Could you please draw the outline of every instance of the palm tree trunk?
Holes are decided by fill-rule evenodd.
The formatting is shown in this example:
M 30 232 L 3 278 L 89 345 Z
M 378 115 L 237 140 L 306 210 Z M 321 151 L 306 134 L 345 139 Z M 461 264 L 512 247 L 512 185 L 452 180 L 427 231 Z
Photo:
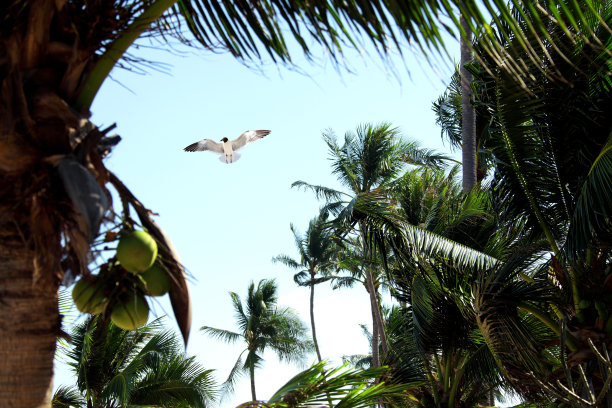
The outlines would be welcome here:
M 462 161 L 463 165 L 462 172 L 463 180 L 462 185 L 465 192 L 470 191 L 475 185 L 477 181 L 477 159 L 475 125 L 475 113 L 471 101 L 472 90 L 471 85 L 473 78 L 472 74 L 466 69 L 465 64 L 469 62 L 472 58 L 471 44 L 472 40 L 472 34 L 468 22 L 461 13 L 460 18 L 460 23 L 462 28 L 465 33 L 465 37 L 461 34 L 460 43 L 460 72 L 461 84 L 462 106 Z
M 314 298 L 315 286 L 313 282 L 315 274 L 311 271 L 311 285 L 310 283 L 311 288 L 310 299 L 310 312 L 311 328 L 313 341 L 318 360 L 320 363 L 322 360 L 317 340 L 316 333 L 314 315 Z
M 34 268 L 34 251 L 24 244 L 21 232 L 14 224 L 2 223 L 0 228 L 0 327 L 2 334 L 0 338 L 0 400 L 3 407 L 49 407 L 52 393 L 53 365 L 57 336 L 59 332 L 60 318 L 57 301 L 59 282 L 47 282 L 43 285 L 35 283 Z
M 250 378 L 252 399 L 253 402 L 257 400 L 256 397 L 255 385 L 254 370 L 255 367 L 252 364 L 251 367 L 249 367 Z
M 373 278 L 370 270 L 366 268 L 366 286 L 370 299 L 373 321 L 372 355 L 374 367 L 380 367 L 380 360 L 378 348 L 379 340 L 385 354 L 388 352 L 388 345 L 380 308 L 380 304 L 378 298 L 376 289 L 374 285 Z M 377 334 L 375 339 L 375 333 Z
M 372 310 L 372 317 L 373 323 L 372 330 L 371 347 L 372 363 L 372 367 L 376 368 L 380 367 L 380 362 L 379 347 L 378 347 L 380 340 L 379 332 L 379 328 L 374 314 L 374 310 Z

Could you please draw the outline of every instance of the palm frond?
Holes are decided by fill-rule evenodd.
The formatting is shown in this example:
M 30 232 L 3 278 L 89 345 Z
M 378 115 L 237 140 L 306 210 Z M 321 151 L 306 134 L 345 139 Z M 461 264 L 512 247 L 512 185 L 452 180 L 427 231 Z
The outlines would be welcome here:
M 199 329 L 213 338 L 219 339 L 229 344 L 232 344 L 243 338 L 239 333 L 238 333 L 223 329 L 220 329 L 207 326 L 203 326 Z
M 324 362 L 312 366 L 294 377 L 282 387 L 268 400 L 268 404 L 275 406 L 283 406 L 287 404 L 297 407 L 303 407 L 327 405 L 331 402 L 332 406 L 347 408 L 365 407 L 379 401 L 398 396 L 409 387 L 409 384 L 395 385 L 389 385 L 382 382 L 373 385 L 371 381 L 379 377 L 389 369 L 385 368 L 362 370 L 348 369 L 344 366 L 334 369 L 327 369 Z
M 403 161 L 409 164 L 434 168 L 443 168 L 450 159 L 450 157 L 444 154 L 437 152 L 432 149 L 421 148 L 415 140 L 406 144 L 401 148 Z
M 498 260 L 480 251 L 475 250 L 465 245 L 463 245 L 444 237 L 413 225 L 403 224 L 404 231 L 402 235 L 411 248 L 411 252 L 414 256 L 421 257 L 442 257 L 459 266 L 481 268 L 490 267 L 496 264 Z
M 276 256 L 272 258 L 272 262 L 275 263 L 281 263 L 286 266 L 293 269 L 299 269 L 304 266 L 302 265 L 295 260 L 289 256 L 284 254 L 281 254 Z
M 182 406 L 205 408 L 217 399 L 217 386 L 212 374 L 214 370 L 205 370 L 193 357 L 187 358 L 181 355 L 170 355 L 155 369 L 149 370 L 135 385 L 130 397 L 130 401 L 133 405 L 169 407 Z
M 53 395 L 51 403 L 51 408 L 84 408 L 86 405 L 85 401 L 78 391 L 73 388 L 65 386 L 61 386 L 56 389 Z
M 291 186 L 293 188 L 295 187 L 300 188 L 314 192 L 317 199 L 322 199 L 328 202 L 335 200 L 340 200 L 344 196 L 346 196 L 346 194 L 336 190 L 322 186 L 312 185 L 303 181 L 294 181 Z
M 584 253 L 592 239 L 604 240 L 612 234 L 612 225 L 610 221 L 612 216 L 612 134 L 595 160 L 579 193 L 569 228 L 566 244 L 567 248 L 565 252 L 571 257 Z

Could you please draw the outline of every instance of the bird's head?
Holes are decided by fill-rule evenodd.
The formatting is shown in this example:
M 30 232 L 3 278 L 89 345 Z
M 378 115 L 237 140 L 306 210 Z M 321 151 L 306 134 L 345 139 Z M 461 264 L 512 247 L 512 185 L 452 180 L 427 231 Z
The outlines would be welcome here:
M 221 141 L 225 143 L 228 142 L 229 139 L 226 137 L 222 138 Z

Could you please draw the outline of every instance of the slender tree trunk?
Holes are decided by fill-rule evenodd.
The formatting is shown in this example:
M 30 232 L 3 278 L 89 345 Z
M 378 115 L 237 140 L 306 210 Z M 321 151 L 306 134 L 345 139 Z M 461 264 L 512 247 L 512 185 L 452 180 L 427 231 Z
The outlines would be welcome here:
M 471 84 L 473 77 L 471 73 L 466 69 L 465 64 L 469 62 L 472 58 L 472 52 L 471 48 L 472 34 L 468 22 L 462 13 L 460 19 L 461 26 L 466 35 L 461 37 L 460 42 L 461 57 L 460 64 L 461 92 L 462 96 L 462 146 L 463 180 L 462 185 L 465 192 L 469 191 L 476 185 L 477 179 L 477 162 L 475 112 L 471 102 L 472 91 Z
M 0 406 L 14 408 L 49 407 L 52 393 L 53 365 L 57 336 L 60 324 L 60 319 L 57 302 L 58 284 L 39 285 L 34 282 L 34 251 L 26 246 L 18 229 L 14 224 L 2 223 L 0 229 Z
M 373 324 L 372 328 L 371 347 L 372 363 L 372 367 L 376 368 L 380 367 L 380 361 L 379 348 L 378 346 L 380 341 L 379 328 L 376 317 L 372 308 L 372 318 Z
M 252 400 L 253 402 L 257 400 L 256 395 L 255 387 L 254 368 L 256 367 L 252 366 L 249 368 L 250 376 L 250 382 L 251 388 Z
M 388 354 L 388 345 L 378 298 L 371 271 L 367 268 L 365 272 L 366 278 L 366 287 L 369 294 L 373 320 L 373 330 L 372 349 L 373 367 L 380 367 L 380 360 L 378 348 L 379 342 L 382 346 L 383 352 Z M 374 337 L 374 333 L 377 333 L 376 340 Z
M 322 360 L 316 335 L 314 315 L 314 298 L 315 286 L 313 282 L 314 281 L 315 273 L 311 271 L 311 276 L 310 307 L 310 312 L 311 328 L 313 341 L 318 360 L 320 363 Z
M 388 351 L 388 347 L 386 335 L 383 322 L 381 315 L 380 305 L 371 269 L 370 270 L 369 266 L 364 258 L 363 268 L 365 273 L 365 278 L 366 288 L 369 295 L 373 319 L 372 360 L 373 367 L 380 367 L 380 358 L 378 349 L 379 339 L 382 344 L 383 351 L 386 355 Z M 360 228 L 362 232 L 362 236 L 363 254 L 368 260 L 371 255 L 369 247 L 365 236 L 363 235 L 366 230 L 364 225 L 360 223 Z M 376 339 L 373 333 L 377 333 Z

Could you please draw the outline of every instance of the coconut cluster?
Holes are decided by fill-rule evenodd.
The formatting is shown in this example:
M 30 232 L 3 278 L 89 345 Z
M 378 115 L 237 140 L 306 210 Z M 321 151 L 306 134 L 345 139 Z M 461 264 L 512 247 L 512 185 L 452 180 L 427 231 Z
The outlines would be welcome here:
M 170 290 L 170 279 L 158 258 L 158 249 L 155 240 L 145 231 L 134 230 L 121 235 L 116 250 L 116 254 L 101 270 L 100 274 L 82 277 L 74 286 L 72 293 L 73 300 L 79 311 L 91 314 L 99 314 L 108 309 L 111 319 L 116 326 L 126 330 L 132 330 L 143 326 L 148 321 L 149 307 L 145 296 L 162 296 Z

